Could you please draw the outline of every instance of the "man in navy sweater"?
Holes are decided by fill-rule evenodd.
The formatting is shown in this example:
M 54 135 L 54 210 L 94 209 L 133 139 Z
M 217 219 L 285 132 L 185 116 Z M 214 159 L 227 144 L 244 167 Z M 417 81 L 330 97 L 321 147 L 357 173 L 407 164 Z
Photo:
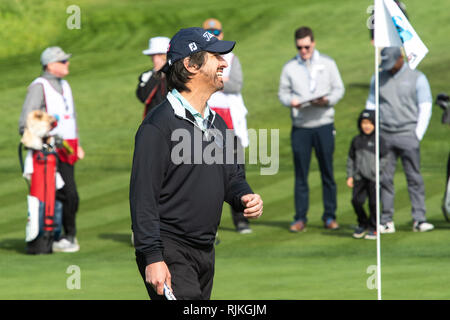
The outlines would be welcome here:
M 219 40 L 202 28 L 187 28 L 179 31 L 171 40 L 167 56 L 168 61 L 163 70 L 167 76 L 169 91 L 166 100 L 152 110 L 140 126 L 136 135 L 130 186 L 130 204 L 137 263 L 151 300 L 164 299 L 165 284 L 178 299 L 210 299 L 214 273 L 214 242 L 220 219 L 223 202 L 227 202 L 247 218 L 259 218 L 263 210 L 263 203 L 260 196 L 252 192 L 244 177 L 244 173 L 235 161 L 226 157 L 229 146 L 226 123 L 209 108 L 206 102 L 213 93 L 223 88 L 223 70 L 228 65 L 221 55 L 232 51 L 236 42 Z

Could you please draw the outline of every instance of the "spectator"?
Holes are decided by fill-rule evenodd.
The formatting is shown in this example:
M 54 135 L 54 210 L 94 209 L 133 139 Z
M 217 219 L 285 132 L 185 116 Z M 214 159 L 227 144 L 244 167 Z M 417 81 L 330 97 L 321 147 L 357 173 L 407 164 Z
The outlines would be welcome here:
M 312 30 L 308 27 L 302 27 L 295 31 L 295 43 L 299 53 L 284 65 L 281 75 L 278 96 L 282 104 L 290 108 L 293 125 L 291 135 L 291 140 L 294 158 L 295 172 L 295 204 L 296 212 L 293 222 L 290 227 L 290 232 L 297 232 L 304 231 L 307 223 L 307 213 L 309 206 L 309 197 L 308 176 L 312 149 L 314 148 L 321 173 L 324 211 L 322 217 L 325 228 L 334 230 L 339 228 L 336 218 L 336 187 L 333 170 L 333 156 L 335 140 L 334 115 L 335 111 L 333 107 L 343 96 L 344 88 L 338 69 L 334 60 L 315 49 L 315 43 Z
M 399 47 L 386 47 L 381 52 L 381 60 L 379 78 L 379 96 L 380 134 L 386 142 L 388 152 L 386 164 L 383 173 L 383 183 L 381 187 L 381 200 L 383 204 L 383 210 L 380 229 L 380 233 L 395 233 L 395 227 L 393 219 L 394 211 L 394 181 L 397 159 L 400 157 L 407 180 L 408 190 L 412 207 L 413 231 L 423 232 L 432 230 L 434 226 L 426 221 L 426 214 L 424 182 L 420 170 L 420 143 L 427 129 L 431 115 L 432 99 L 430 87 L 426 76 L 418 70 L 411 70 L 405 62 Z M 367 109 L 375 109 L 375 83 L 373 75 L 371 82 L 370 92 L 366 105 Z
M 234 48 L 235 42 L 218 40 L 202 28 L 189 28 L 178 31 L 171 40 L 167 63 L 165 67 L 170 91 L 163 103 L 147 116 L 137 131 L 130 186 L 130 204 L 137 263 L 151 300 L 163 299 L 164 285 L 172 289 L 176 299 L 210 299 L 214 273 L 214 243 L 224 200 L 233 206 L 236 211 L 244 212 L 245 218 L 257 218 L 262 214 L 263 204 L 259 195 L 253 193 L 244 177 L 242 168 L 233 163 L 229 164 L 222 160 L 211 164 L 196 161 L 197 156 L 215 144 L 224 150 L 225 157 L 227 143 L 218 136 L 226 137 L 226 123 L 206 105 L 211 94 L 223 88 L 223 70 L 228 65 L 221 56 Z M 174 163 L 173 153 L 178 145 L 172 140 L 175 131 L 194 137 L 201 134 L 201 145 L 195 145 L 196 140 L 191 138 L 181 163 Z
M 59 47 L 49 47 L 42 52 L 40 60 L 43 67 L 43 74 L 32 82 L 28 88 L 28 92 L 24 102 L 19 122 L 19 132 L 22 136 L 24 130 L 27 116 L 31 111 L 39 109 L 45 111 L 58 119 L 58 125 L 50 134 L 61 136 L 73 150 L 72 154 L 67 153 L 67 149 L 63 148 L 57 150 L 59 159 L 58 166 L 58 171 L 64 181 L 64 187 L 56 192 L 56 199 L 60 200 L 63 204 L 63 217 L 62 221 L 65 234 L 59 239 L 53 243 L 53 252 L 74 252 L 79 251 L 80 247 L 76 237 L 76 214 L 78 210 L 79 198 L 75 181 L 74 169 L 74 165 L 77 160 L 84 158 L 84 150 L 80 145 L 79 140 L 75 108 L 71 89 L 67 81 L 62 79 L 69 74 L 69 67 L 71 54 L 67 54 Z
M 347 161 L 347 186 L 353 188 L 352 197 L 352 204 L 357 215 L 358 225 L 353 234 L 354 238 L 376 239 L 376 182 L 375 159 L 375 112 L 372 110 L 363 110 L 358 119 L 358 128 L 361 133 L 353 138 L 350 148 Z M 384 140 L 380 137 L 379 141 L 380 151 L 380 161 L 384 162 L 386 151 Z M 370 214 L 368 218 L 364 208 L 364 204 L 368 196 L 368 201 Z M 383 167 L 382 163 L 379 167 Z
M 224 86 L 223 90 L 214 93 L 208 101 L 209 107 L 220 115 L 224 120 L 228 128 L 234 130 L 236 137 L 234 146 L 236 154 L 243 154 L 243 149 L 248 146 L 248 137 L 246 117 L 247 111 L 243 101 L 241 93 L 243 82 L 243 77 L 241 65 L 239 59 L 232 51 L 222 56 L 229 65 L 223 71 L 223 80 Z M 244 234 L 251 233 L 252 229 L 250 227 L 248 219 L 244 217 L 242 212 L 236 212 L 231 206 L 231 211 L 233 222 L 237 232 Z M 203 22 L 203 28 L 211 33 L 221 41 L 224 37 L 224 33 L 222 29 L 222 24 L 216 19 L 210 18 Z M 245 164 L 240 164 L 244 170 L 245 172 Z
M 143 54 L 151 57 L 153 64 L 153 69 L 143 72 L 139 77 L 139 83 L 136 92 L 138 99 L 145 105 L 143 119 L 151 109 L 162 102 L 165 98 L 167 93 L 167 82 L 165 74 L 163 72 L 159 72 L 166 63 L 166 54 L 170 39 L 166 37 L 155 37 L 149 39 L 149 48 L 143 51 Z

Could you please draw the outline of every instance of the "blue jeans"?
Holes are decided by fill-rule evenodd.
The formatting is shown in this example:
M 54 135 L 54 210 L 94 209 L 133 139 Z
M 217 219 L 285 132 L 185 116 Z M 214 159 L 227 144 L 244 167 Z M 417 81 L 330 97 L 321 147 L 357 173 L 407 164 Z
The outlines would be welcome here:
M 335 141 L 334 132 L 334 124 L 330 124 L 315 128 L 292 128 L 291 137 L 292 148 L 294 157 L 295 173 L 295 206 L 296 212 L 293 220 L 307 222 L 307 213 L 309 206 L 309 193 L 308 178 L 312 149 L 314 148 L 321 175 L 322 185 L 322 191 L 324 211 L 322 217 L 324 222 L 330 219 L 336 220 L 335 210 L 337 206 L 336 187 L 333 170 L 333 157 Z

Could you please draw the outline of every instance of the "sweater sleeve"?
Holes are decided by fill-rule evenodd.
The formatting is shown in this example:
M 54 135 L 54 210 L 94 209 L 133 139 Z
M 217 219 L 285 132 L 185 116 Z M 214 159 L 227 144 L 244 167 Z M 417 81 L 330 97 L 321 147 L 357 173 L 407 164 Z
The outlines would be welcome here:
M 151 124 L 142 124 L 137 133 L 135 139 L 135 146 L 130 184 L 130 207 L 132 223 L 132 228 L 134 235 L 134 243 L 136 250 L 142 253 L 145 257 L 147 265 L 159 261 L 163 261 L 162 250 L 162 243 L 160 237 L 160 218 L 158 210 L 159 199 L 165 172 L 170 161 L 169 147 L 161 131 L 155 126 Z
M 345 92 L 345 88 L 338 69 L 336 64 L 333 60 L 330 69 L 331 92 L 328 96 L 329 104 L 333 106 L 337 104 L 338 102 L 343 96 Z
M 422 74 L 417 78 L 416 89 L 417 97 L 419 112 L 416 130 L 416 134 L 419 140 L 423 140 L 422 139 L 427 129 L 432 113 L 432 96 L 431 91 L 428 80 L 424 74 Z
M 19 121 L 19 134 L 22 135 L 24 131 L 26 124 L 26 119 L 28 115 L 31 111 L 40 109 L 41 110 L 45 110 L 45 104 L 44 93 L 43 88 L 41 84 L 34 84 L 29 87 L 22 109 Z
M 225 201 L 231 205 L 237 212 L 242 212 L 245 208 L 241 201 L 241 196 L 248 194 L 252 194 L 253 192 L 245 179 L 245 172 L 243 166 L 234 164 L 227 164 L 227 172 L 228 178 L 226 192 L 225 197 Z
M 149 70 L 149 71 L 142 73 L 139 78 L 139 82 L 136 91 L 136 95 L 139 100 L 144 104 L 150 92 L 153 88 L 157 82 L 154 78 L 154 74 L 152 70 Z
M 289 69 L 286 65 L 283 69 L 280 77 L 280 81 L 278 93 L 278 97 L 280 101 L 284 106 L 289 107 L 291 106 L 291 102 L 293 97 L 292 90 L 292 86 L 291 81 L 289 75 Z

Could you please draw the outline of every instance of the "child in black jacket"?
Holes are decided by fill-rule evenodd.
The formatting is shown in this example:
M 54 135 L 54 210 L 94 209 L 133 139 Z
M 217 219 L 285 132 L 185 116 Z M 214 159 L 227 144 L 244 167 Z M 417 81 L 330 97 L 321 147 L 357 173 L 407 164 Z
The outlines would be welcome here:
M 361 133 L 353 138 L 350 148 L 347 161 L 347 186 L 353 188 L 352 197 L 352 202 L 358 221 L 358 225 L 353 234 L 354 238 L 376 239 L 376 191 L 375 150 L 375 112 L 372 110 L 363 110 L 358 119 L 358 128 Z M 382 168 L 382 162 L 386 152 L 385 144 L 380 135 L 380 168 Z M 364 202 L 368 196 L 370 214 L 368 218 L 364 207 Z

